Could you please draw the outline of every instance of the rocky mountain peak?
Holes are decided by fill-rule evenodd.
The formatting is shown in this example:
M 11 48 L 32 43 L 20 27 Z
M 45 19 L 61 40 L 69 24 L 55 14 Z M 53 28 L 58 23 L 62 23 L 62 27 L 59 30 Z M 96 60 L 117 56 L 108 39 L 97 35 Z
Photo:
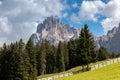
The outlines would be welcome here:
M 108 52 L 112 53 L 112 52 L 116 53 L 120 53 L 120 44 L 119 46 L 120 40 L 120 22 L 118 27 L 114 27 L 112 30 L 108 31 L 107 35 L 104 35 L 98 38 L 98 41 L 95 41 L 99 44 L 97 44 L 98 46 L 96 47 L 100 46 L 98 47 L 102 46 L 105 47 L 108 51 Z
M 51 28 L 58 27 L 55 25 L 60 24 L 59 19 L 55 18 L 52 16 L 48 17 L 43 21 L 43 23 L 38 24 L 37 28 L 37 32 L 40 33 L 42 29 L 43 29 L 45 28 L 49 30 Z
M 115 27 L 113 29 L 108 31 L 107 36 L 112 37 L 113 37 L 114 33 L 115 35 L 118 29 L 119 28 Z
M 43 21 L 43 24 L 54 24 L 59 23 L 59 19 L 55 18 L 52 16 L 48 17 Z
M 71 38 L 75 39 L 79 37 L 79 34 L 80 30 L 74 28 L 69 26 L 70 25 L 64 24 L 59 22 L 59 19 L 55 18 L 52 16 L 51 17 L 47 17 L 43 22 L 43 23 L 38 24 L 36 33 L 32 34 L 31 39 L 33 40 L 34 44 L 38 44 L 42 42 L 43 39 L 48 40 L 51 44 L 56 45 L 60 42 L 58 41 L 66 42 L 70 40 Z
M 69 25 L 61 23 L 59 20 L 60 19 L 54 18 L 52 15 L 51 17 L 47 17 L 43 22 L 43 23 L 38 24 L 36 33 L 32 34 L 30 38 L 32 39 L 35 45 L 38 44 L 40 44 L 44 39 L 49 41 L 52 45 L 56 45 L 60 42 L 58 41 L 66 42 L 70 40 L 71 38 L 74 39 L 78 38 L 79 37 L 80 29 L 76 29 L 72 27 L 69 26 Z M 98 49 L 102 46 L 106 48 L 108 51 L 108 52 L 112 53 L 112 52 L 116 53 L 120 53 L 120 22 L 118 27 L 114 27 L 112 30 L 108 31 L 107 35 L 104 35 L 100 37 L 97 37 L 93 35 L 93 36 L 95 43 L 96 49 Z

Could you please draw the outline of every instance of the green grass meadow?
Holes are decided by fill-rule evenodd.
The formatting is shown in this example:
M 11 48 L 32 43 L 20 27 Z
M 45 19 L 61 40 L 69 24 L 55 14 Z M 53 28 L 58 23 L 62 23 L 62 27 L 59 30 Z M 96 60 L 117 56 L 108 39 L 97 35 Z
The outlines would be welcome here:
M 79 70 L 83 68 L 81 66 L 77 66 L 73 68 L 63 72 L 50 74 L 40 75 L 42 76 L 37 76 L 37 79 L 44 78 L 57 75 L 58 74 L 70 72 L 74 72 Z M 95 65 L 109 60 L 113 60 L 112 59 L 108 59 L 108 60 L 99 61 L 94 63 L 91 63 L 89 66 Z M 113 59 L 114 59 L 114 58 L 113 57 Z M 76 80 L 76 79 L 75 78 L 75 80 Z
M 103 67 L 96 70 L 86 72 L 77 74 L 72 76 L 65 77 L 56 79 L 57 80 L 120 80 L 120 62 L 107 66 Z

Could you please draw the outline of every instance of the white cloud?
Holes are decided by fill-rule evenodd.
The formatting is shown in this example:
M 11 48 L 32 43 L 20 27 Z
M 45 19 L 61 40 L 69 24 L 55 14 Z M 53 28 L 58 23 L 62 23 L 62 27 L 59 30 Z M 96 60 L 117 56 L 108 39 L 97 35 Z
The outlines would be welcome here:
M 65 9 L 64 5 L 62 4 L 60 0 L 51 0 L 53 1 L 49 0 L 4 0 L 1 2 L 0 0 L 0 42 L 2 38 L 3 39 L 7 39 L 7 44 L 10 40 L 10 42 L 13 41 L 20 40 L 18 39 L 23 38 L 26 42 L 27 40 L 30 36 L 32 33 L 33 32 L 37 31 L 36 30 L 37 23 L 35 22 L 42 22 L 44 19 L 45 18 L 52 15 L 55 16 L 62 17 L 63 13 L 62 11 Z
M 70 20 L 75 23 L 79 23 L 80 25 L 80 20 L 77 16 L 77 15 L 73 13 L 70 17 Z
M 106 4 L 101 1 L 83 1 L 82 6 L 81 6 L 79 14 L 82 19 L 86 20 L 90 20 L 97 21 L 98 17 L 96 16 L 101 15 L 107 17 L 101 21 L 101 25 L 103 26 L 104 35 L 105 34 L 115 26 L 117 27 L 118 23 L 119 25 L 120 19 L 120 1 L 118 0 L 111 0 L 107 3 Z
M 118 0 L 111 0 L 104 6 L 103 11 L 103 15 L 107 17 L 107 18 L 102 21 L 101 23 L 103 27 L 104 31 L 104 35 L 105 34 L 115 26 L 118 27 L 117 25 L 119 24 L 120 20 L 120 1 Z
M 117 19 L 111 18 L 107 18 L 105 19 L 101 22 L 101 23 L 103 27 L 104 34 L 105 34 L 114 27 L 116 27 L 114 26 L 118 27 L 119 20 Z
M 4 33 L 5 34 L 10 34 L 12 30 L 12 26 L 8 20 L 7 17 L 3 17 L 2 19 L 0 16 L 0 34 Z
M 68 13 L 64 13 L 63 16 L 65 19 L 68 15 Z
M 117 27 L 118 23 L 119 25 L 120 19 L 120 1 L 118 0 L 111 0 L 107 2 L 109 3 L 105 3 L 100 0 L 95 0 L 97 1 L 83 1 L 80 8 L 78 13 L 76 14 L 74 13 L 70 16 L 75 18 L 72 18 L 77 20 L 73 20 L 71 19 L 74 23 L 75 21 L 77 22 L 92 21 L 96 21 L 94 22 L 98 21 L 98 18 L 102 16 L 103 17 L 107 17 L 103 19 L 102 18 L 101 22 L 100 22 L 103 28 L 104 34 L 105 34 L 115 26 Z
M 104 7 L 104 3 L 101 1 L 83 1 L 81 5 L 81 7 L 79 13 L 79 17 L 83 20 L 88 20 L 97 21 L 97 17 L 98 19 L 97 15 L 101 13 L 101 9 Z
M 112 0 L 108 2 L 104 7 L 103 11 L 103 15 L 108 16 L 106 17 L 111 17 L 116 18 L 120 17 L 120 1 L 118 0 Z
M 94 22 L 98 21 L 98 15 L 102 13 L 102 9 L 104 6 L 106 4 L 101 1 L 83 1 L 80 8 L 78 13 L 76 14 L 77 16 L 74 15 L 75 13 L 72 14 L 71 17 L 75 17 L 75 18 L 77 21 L 78 22 L 91 21 L 96 21 Z M 74 19 L 73 21 L 75 22 Z M 79 20 L 80 21 L 78 21 L 78 20 Z
M 77 5 L 79 4 L 76 3 L 72 4 L 73 9 L 74 8 L 77 8 L 79 6 Z

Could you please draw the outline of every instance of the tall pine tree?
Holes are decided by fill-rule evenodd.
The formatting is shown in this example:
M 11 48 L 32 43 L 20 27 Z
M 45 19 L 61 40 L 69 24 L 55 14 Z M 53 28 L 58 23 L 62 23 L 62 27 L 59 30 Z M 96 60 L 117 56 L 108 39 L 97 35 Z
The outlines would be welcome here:
M 77 44 L 78 46 L 77 41 L 78 40 L 73 40 L 71 39 L 68 43 L 68 49 L 69 63 L 69 69 L 79 65 L 78 63 L 79 63 L 77 52 L 77 46 L 78 48 Z
M 34 45 L 32 40 L 30 39 L 29 39 L 26 45 L 26 50 L 28 54 L 29 58 L 30 65 L 29 70 L 29 80 L 36 80 L 37 72 L 37 68 L 36 63 L 37 65 L 36 60 L 36 54 Z
M 56 62 L 57 72 L 60 72 L 65 70 L 64 55 L 64 50 L 63 43 L 60 41 L 58 45 L 58 47 L 56 57 Z
M 46 72 L 46 53 L 45 46 L 45 42 L 43 41 L 41 45 L 41 49 L 39 50 L 41 50 L 39 54 L 40 63 L 39 61 L 40 65 L 39 63 L 40 66 L 39 69 L 40 75 L 44 75 Z
M 41 66 L 40 68 L 41 65 L 40 64 L 41 60 L 40 57 L 41 59 L 40 55 L 41 57 L 41 52 L 40 45 L 36 45 L 36 54 L 37 66 L 37 73 L 38 77 L 40 74 L 40 70 Z
M 20 75 L 20 80 L 22 77 L 22 80 L 28 80 L 29 78 L 29 66 L 30 66 L 28 53 L 25 52 L 25 45 L 22 39 L 20 39 L 20 41 L 18 43 L 18 51 L 17 49 L 18 53 L 18 56 L 20 56 L 18 60 L 20 61 L 18 61 L 18 65 L 17 69 L 18 73 L 16 74 Z
M 10 67 L 11 63 L 9 62 L 11 62 L 11 58 L 9 57 L 11 57 L 9 48 L 8 47 L 4 42 L 3 48 L 1 48 L 0 61 L 0 80 L 3 80 L 1 79 L 5 80 L 9 80 L 9 77 L 11 80 L 10 75 L 11 77 L 10 73 L 11 69 Z
M 81 33 L 79 39 L 79 44 L 78 49 L 79 47 L 78 51 L 80 64 L 83 66 L 83 72 L 84 70 L 84 65 L 90 66 L 89 65 L 89 63 L 94 62 L 94 61 L 96 57 L 95 49 L 94 42 L 92 38 L 92 36 L 90 32 L 89 31 L 87 24 L 86 24 L 82 30 L 81 28 Z
M 45 42 L 46 46 L 46 73 L 48 74 L 56 72 L 55 68 L 56 69 L 55 59 L 56 49 L 54 46 L 50 45 L 51 44 L 47 41 Z
M 64 57 L 65 69 L 66 71 L 68 69 L 69 61 L 68 51 L 67 44 L 66 45 L 65 41 L 63 45 L 64 49 L 63 53 Z
M 100 61 L 105 60 L 109 58 L 109 54 L 106 48 L 102 47 L 100 47 L 100 49 L 98 51 L 98 60 Z

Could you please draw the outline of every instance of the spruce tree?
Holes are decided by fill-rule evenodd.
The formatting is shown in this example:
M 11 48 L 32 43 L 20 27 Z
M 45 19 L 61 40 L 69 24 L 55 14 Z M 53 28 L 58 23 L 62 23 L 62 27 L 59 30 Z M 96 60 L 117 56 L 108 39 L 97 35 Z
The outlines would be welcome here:
M 89 63 L 94 62 L 94 61 L 96 57 L 95 49 L 94 42 L 92 38 L 92 36 L 90 32 L 89 31 L 87 24 L 86 24 L 82 30 L 81 28 L 81 33 L 79 39 L 79 44 L 78 49 L 79 47 L 78 52 L 79 56 L 78 54 L 80 62 L 80 63 L 83 67 L 83 72 L 84 70 L 84 65 L 90 66 L 89 65 Z
M 100 61 L 105 60 L 109 58 L 109 54 L 107 50 L 105 49 L 107 48 L 101 47 L 100 48 L 98 51 L 98 60 Z
M 59 42 L 56 56 L 56 62 L 57 72 L 60 72 L 65 70 L 64 55 L 63 53 L 65 52 L 63 52 L 64 50 L 63 43 L 61 42 Z
M 40 75 L 44 75 L 46 72 L 46 54 L 44 40 L 41 45 L 41 49 L 39 50 L 41 50 L 39 54 L 40 54 L 40 65 L 39 72 L 40 70 Z
M 69 60 L 69 64 L 68 69 L 72 68 L 79 65 L 78 62 L 80 61 L 78 61 L 77 48 L 78 47 L 77 44 L 77 40 L 73 40 L 71 39 L 68 43 L 68 52 Z
M 26 45 L 26 50 L 28 54 L 29 58 L 30 65 L 29 70 L 29 80 L 36 80 L 37 73 L 36 60 L 36 54 L 34 45 L 32 40 L 30 39 L 29 39 Z
M 23 51 L 21 50 L 23 47 L 21 45 L 20 46 L 18 42 L 14 43 L 9 46 L 11 47 L 11 59 L 13 60 L 10 62 L 11 63 L 11 66 L 10 67 L 11 67 L 10 74 L 11 74 L 11 77 L 10 78 L 11 80 L 13 79 L 13 80 L 21 80 L 21 79 L 24 79 L 27 80 L 27 79 L 25 79 L 24 77 L 27 77 L 24 75 L 24 70 L 25 68 L 24 68 L 24 65 L 23 66 L 24 62 L 23 62 L 23 58 L 22 55 L 23 55 Z M 21 44 L 21 43 L 20 43 Z M 12 62 L 12 63 L 11 62 Z
M 29 78 L 29 66 L 30 66 L 28 53 L 25 52 L 25 45 L 22 39 L 20 39 L 20 41 L 18 43 L 18 51 L 17 49 L 18 53 L 17 56 L 18 54 L 19 58 L 18 61 L 19 59 L 18 64 L 18 68 L 17 69 L 18 73 L 16 74 L 20 75 L 20 79 L 24 80 L 28 80 Z
M 7 45 L 4 43 L 3 48 L 1 48 L 0 61 L 0 80 L 3 80 L 1 79 L 5 80 L 9 80 L 10 74 L 10 64 L 12 64 L 8 62 L 12 60 L 8 60 L 10 59 L 9 56 L 10 58 L 9 54 L 10 52 Z
M 65 66 L 65 70 L 68 69 L 69 61 L 68 50 L 67 45 L 64 41 L 63 48 L 64 46 L 63 56 L 64 54 L 64 60 Z
M 56 67 L 55 60 L 55 56 L 56 50 L 54 46 L 50 45 L 51 44 L 47 41 L 45 42 L 46 44 L 46 73 L 49 74 L 55 72 L 56 72 L 55 67 Z
M 22 40 L 21 38 L 20 42 L 12 43 L 9 45 L 7 47 L 5 43 L 4 46 L 1 52 L 2 52 L 1 56 L 0 57 L 1 61 L 0 59 L 0 66 L 1 64 L 0 69 L 0 80 L 28 80 L 28 73 L 25 69 L 26 64 L 25 66 L 24 62 L 25 63 L 23 58 L 24 54 L 24 42 L 23 44 Z
M 111 53 L 110 58 L 116 58 L 118 54 L 115 54 L 113 51 L 112 54 Z
M 38 77 L 40 74 L 40 70 L 41 66 L 40 68 L 41 65 L 40 64 L 41 60 L 40 57 L 41 59 L 40 55 L 41 57 L 41 52 L 40 45 L 36 45 L 36 54 L 37 66 L 37 73 Z
M 51 46 L 52 50 L 51 48 L 52 52 L 52 59 L 51 64 L 53 69 L 53 73 L 56 73 L 57 72 L 56 63 L 56 58 L 57 48 L 55 46 Z
M 25 45 L 22 40 L 22 38 L 19 42 L 13 43 L 10 45 L 10 58 L 13 59 L 9 62 L 10 66 L 10 72 L 9 70 L 10 74 L 9 80 L 28 80 L 29 75 L 28 70 L 25 70 L 29 68 L 26 68 L 27 64 L 26 66 L 27 62 L 26 64 L 25 59 L 28 59 L 23 57 L 25 57 Z

